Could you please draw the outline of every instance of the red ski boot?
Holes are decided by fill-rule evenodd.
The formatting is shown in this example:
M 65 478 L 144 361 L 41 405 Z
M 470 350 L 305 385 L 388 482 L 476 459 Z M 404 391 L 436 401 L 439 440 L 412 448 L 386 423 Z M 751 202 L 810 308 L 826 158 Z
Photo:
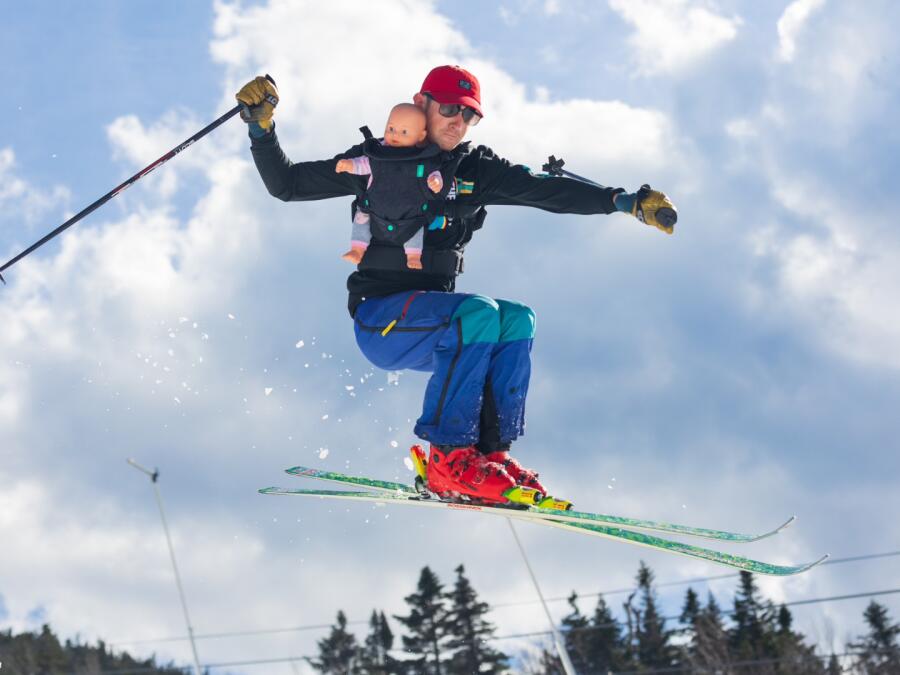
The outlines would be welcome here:
M 516 460 L 509 456 L 509 452 L 500 450 L 486 455 L 487 461 L 499 464 L 514 480 L 516 484 L 521 486 L 535 489 L 539 491 L 544 495 L 548 494 L 545 488 L 538 480 L 538 473 L 532 470 L 523 468 L 521 464 Z
M 452 498 L 462 495 L 481 501 L 495 503 L 507 503 L 511 500 L 504 494 L 516 488 L 516 481 L 498 464 L 487 461 L 486 457 L 472 446 L 462 447 L 438 446 L 431 445 L 427 466 L 427 488 L 442 498 Z

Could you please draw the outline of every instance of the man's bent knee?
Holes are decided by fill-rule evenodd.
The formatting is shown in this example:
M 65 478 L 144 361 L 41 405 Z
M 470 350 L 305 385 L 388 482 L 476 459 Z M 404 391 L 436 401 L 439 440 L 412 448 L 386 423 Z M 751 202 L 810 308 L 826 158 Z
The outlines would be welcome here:
M 536 317 L 534 312 L 530 307 L 518 302 L 503 300 L 498 300 L 500 320 L 500 332 L 499 341 L 504 342 L 523 339 L 532 339 L 535 334 Z
M 452 316 L 452 320 L 460 320 L 461 324 L 463 343 L 468 344 L 476 342 L 489 342 L 494 343 L 498 341 L 500 336 L 500 320 L 499 307 L 496 301 L 485 296 L 474 295 L 467 298 L 461 303 Z

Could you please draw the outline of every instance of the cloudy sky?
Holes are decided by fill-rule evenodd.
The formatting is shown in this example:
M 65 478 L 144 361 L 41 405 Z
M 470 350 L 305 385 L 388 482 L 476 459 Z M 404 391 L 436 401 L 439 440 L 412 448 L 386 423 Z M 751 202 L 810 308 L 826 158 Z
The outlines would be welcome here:
M 237 87 L 260 72 L 274 75 L 282 97 L 276 116 L 281 143 L 293 160 L 327 158 L 357 142 L 361 124 L 379 126 L 391 104 L 410 98 L 431 66 L 458 62 L 481 78 L 486 117 L 470 137 L 514 161 L 538 167 L 551 152 L 580 174 L 633 190 L 646 181 L 667 191 L 679 207 L 679 230 L 670 238 L 625 216 L 560 216 L 510 207 L 495 208 L 469 250 L 459 289 L 528 302 L 538 314 L 528 428 L 515 453 L 582 509 L 756 531 L 797 513 L 792 530 L 740 552 L 776 562 L 802 562 L 827 552 L 839 558 L 900 550 L 898 420 L 900 405 L 900 234 L 894 222 L 900 51 L 893 28 L 900 12 L 894 2 L 671 0 L 457 2 L 96 2 L 61 4 L 42 0 L 9 8 L 0 27 L 5 108 L 0 143 L 0 254 L 7 259 L 232 106 Z M 295 463 L 408 480 L 404 461 L 426 376 L 375 371 L 357 351 L 345 307 L 345 251 L 350 229 L 346 200 L 285 204 L 268 196 L 252 164 L 244 125 L 234 119 L 10 271 L 0 299 L 0 628 L 26 631 L 48 621 L 59 633 L 187 662 L 185 632 L 151 485 L 125 458 L 161 469 L 160 483 L 196 632 L 256 631 L 330 623 L 339 608 L 359 622 L 374 608 L 400 614 L 424 564 L 449 584 L 460 562 L 486 601 L 501 635 L 544 630 L 547 624 L 505 522 L 487 517 L 262 497 L 258 487 L 301 483 L 280 473 Z M 524 524 L 518 528 L 547 597 L 626 588 L 643 558 L 665 583 L 723 573 L 719 567 Z M 798 578 L 760 581 L 769 597 L 788 601 L 899 588 L 900 566 L 890 557 L 825 566 Z M 320 630 L 200 640 L 200 661 L 213 664 L 314 653 Z M 827 649 L 859 633 L 866 598 L 796 607 L 796 625 Z M 667 613 L 676 614 L 685 586 L 665 586 L 659 594 Z M 734 579 L 697 584 L 729 605 Z M 283 664 L 232 668 L 234 672 L 305 673 Z M 510 640 L 497 644 L 511 652 L 536 642 Z M 900 619 L 900 600 L 878 596 Z

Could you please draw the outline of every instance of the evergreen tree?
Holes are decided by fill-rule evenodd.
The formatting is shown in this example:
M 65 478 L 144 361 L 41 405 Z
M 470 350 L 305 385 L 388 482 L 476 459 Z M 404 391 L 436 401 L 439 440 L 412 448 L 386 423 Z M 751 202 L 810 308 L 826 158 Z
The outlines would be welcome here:
M 735 626 L 729 631 L 729 640 L 732 654 L 735 660 L 740 661 L 776 658 L 777 654 L 774 643 L 774 613 L 770 603 L 767 605 L 760 596 L 759 591 L 752 573 L 741 571 L 738 591 L 735 597 L 732 618 Z
M 443 588 L 435 574 L 427 566 L 422 569 L 417 587 L 418 591 L 404 598 L 410 609 L 409 616 L 395 616 L 409 631 L 410 635 L 402 637 L 404 649 L 416 658 L 403 663 L 410 668 L 413 674 L 445 675 L 444 660 L 442 656 L 446 634 L 446 617 L 447 613 Z
M 597 605 L 590 623 L 589 639 L 586 649 L 586 657 L 591 673 L 606 673 L 610 671 L 623 669 L 626 665 L 625 648 L 622 638 L 622 627 L 613 615 L 603 596 L 599 594 Z
M 898 645 L 898 635 L 900 635 L 900 625 L 892 623 L 886 607 L 872 600 L 864 612 L 864 619 L 869 628 L 869 632 L 859 638 L 858 642 L 849 644 L 852 649 L 861 651 L 855 658 L 855 666 L 857 670 L 865 675 L 897 675 L 900 671 L 900 645 Z
M 370 631 L 360 652 L 356 671 L 357 675 L 395 675 L 400 672 L 400 662 L 389 654 L 393 646 L 394 637 L 383 612 L 373 610 L 369 623 Z
M 665 620 L 659 612 L 653 585 L 654 575 L 648 566 L 642 561 L 639 568 L 637 579 L 640 608 L 635 632 L 637 656 L 641 665 L 653 668 L 664 668 L 672 665 L 673 661 L 672 647 L 668 644 L 670 636 L 665 627 Z
M 691 667 L 696 646 L 697 625 L 701 615 L 702 610 L 697 593 L 689 586 L 686 593 L 679 620 L 681 628 L 676 632 L 686 640 L 679 650 L 679 665 Z
M 562 619 L 561 626 L 565 647 L 572 665 L 578 673 L 588 672 L 589 662 L 589 649 L 590 637 L 588 629 L 590 624 L 588 619 L 582 614 L 577 604 L 578 594 L 573 590 L 567 601 L 571 608 L 571 612 Z
M 487 640 L 494 635 L 495 628 L 483 616 L 490 610 L 489 605 L 478 600 L 477 595 L 471 584 L 464 574 L 464 566 L 460 565 L 455 569 L 457 576 L 453 590 L 447 595 L 450 605 L 446 621 L 447 631 L 451 636 L 446 645 L 446 650 L 453 650 L 446 672 L 455 675 L 469 675 L 473 673 L 499 674 L 506 671 L 508 656 L 488 646 Z
M 726 672 L 728 664 L 728 645 L 727 636 L 723 626 L 721 611 L 713 596 L 709 594 L 706 606 L 701 606 L 698 595 L 692 588 L 688 588 L 679 620 L 683 627 L 678 632 L 687 639 L 680 649 L 679 665 L 684 668 L 697 671 Z
M 347 622 L 344 612 L 339 610 L 337 614 L 337 624 L 331 628 L 329 636 L 317 642 L 319 650 L 319 660 L 309 659 L 310 665 L 318 671 L 330 675 L 348 675 L 355 670 L 355 663 L 359 654 L 359 649 L 355 636 L 346 630 Z
M 68 670 L 69 660 L 61 644 L 48 625 L 44 624 L 36 640 L 36 660 L 37 672 L 44 673 L 51 675 L 61 674 Z
M 823 675 L 826 671 L 822 661 L 816 657 L 814 647 L 807 646 L 803 635 L 792 630 L 792 615 L 783 603 L 777 612 L 777 629 L 774 639 L 775 655 L 778 660 L 775 665 L 775 672 L 796 675 Z
M 843 671 L 838 658 L 836 654 L 832 653 L 829 659 L 828 665 L 826 671 L 827 675 L 841 675 Z
M 537 657 L 537 663 L 530 661 L 525 664 L 524 675 L 566 675 L 554 645 L 547 647 L 543 647 L 541 652 Z
M 713 672 L 727 672 L 729 663 L 729 648 L 728 635 L 724 626 L 722 612 L 713 595 L 709 592 L 706 604 L 699 613 L 694 624 L 693 638 L 688 652 L 690 665 L 695 669 Z
M 701 613 L 701 606 L 697 594 L 691 586 L 687 590 L 684 603 L 679 620 L 682 625 L 691 630 L 695 628 Z

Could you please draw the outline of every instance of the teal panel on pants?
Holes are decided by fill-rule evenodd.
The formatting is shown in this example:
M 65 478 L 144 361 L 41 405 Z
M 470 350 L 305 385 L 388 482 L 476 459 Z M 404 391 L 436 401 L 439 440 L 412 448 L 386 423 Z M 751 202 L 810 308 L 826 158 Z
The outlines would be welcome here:
M 505 342 L 523 339 L 532 339 L 535 334 L 535 326 L 536 320 L 534 311 L 528 306 L 518 302 L 503 300 L 497 300 L 500 317 L 500 331 L 499 342 Z
M 497 343 L 500 336 L 500 322 L 499 307 L 496 301 L 485 296 L 473 295 L 462 302 L 451 317 L 455 322 L 458 318 L 461 322 L 463 345 L 479 342 Z

